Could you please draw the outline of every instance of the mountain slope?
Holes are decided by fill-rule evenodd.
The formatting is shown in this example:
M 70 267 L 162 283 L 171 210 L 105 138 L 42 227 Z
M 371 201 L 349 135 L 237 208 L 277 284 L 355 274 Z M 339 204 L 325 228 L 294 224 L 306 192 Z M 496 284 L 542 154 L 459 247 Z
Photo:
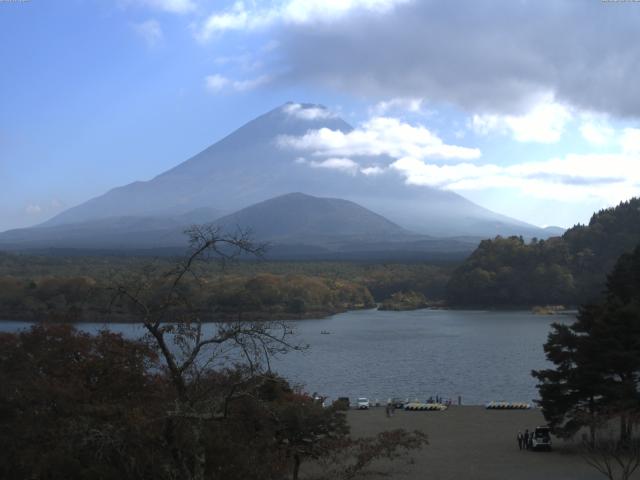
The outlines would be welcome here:
M 326 127 L 347 132 L 352 128 L 340 119 L 307 120 L 303 121 L 286 113 L 285 107 L 279 107 L 249 122 L 229 135 L 186 161 L 146 182 L 136 182 L 113 189 L 101 196 L 69 209 L 45 223 L 45 225 L 58 225 L 102 217 L 130 215 L 172 215 L 203 207 L 212 207 L 228 211 L 232 211 L 269 198 L 296 190 L 296 185 L 291 185 L 290 170 L 297 155 L 282 151 L 275 143 L 279 135 L 302 135 L 309 129 Z
M 379 175 L 355 174 L 328 168 L 320 168 L 312 162 L 300 160 L 298 152 L 280 146 L 277 139 L 282 135 L 301 135 L 309 130 L 325 128 L 347 132 L 353 127 L 318 105 L 302 105 L 296 110 L 287 104 L 258 117 L 188 160 L 148 181 L 134 183 L 117 188 L 66 211 L 46 222 L 43 226 L 55 226 L 111 217 L 125 217 L 173 216 L 204 207 L 230 212 L 293 191 L 300 191 L 313 196 L 340 198 L 355 202 L 382 215 L 402 227 L 418 233 L 439 236 L 493 236 L 499 234 L 547 237 L 548 233 L 538 227 L 489 211 L 452 192 L 427 187 L 406 185 L 400 174 L 389 169 Z M 358 157 L 358 161 L 365 165 L 380 164 L 380 157 Z M 313 111 L 315 115 L 299 116 L 294 111 Z
M 441 239 L 409 232 L 383 217 L 353 202 L 339 199 L 315 197 L 299 193 L 291 193 L 250 206 L 211 222 L 229 233 L 234 233 L 239 229 L 251 232 L 251 238 L 258 243 L 268 242 L 266 259 L 346 260 L 461 260 L 473 250 L 479 241 L 477 237 L 451 238 Z M 192 223 L 188 221 L 208 215 L 209 210 L 197 211 L 172 217 L 111 217 L 66 224 L 14 230 L 0 234 L 0 249 L 23 251 L 45 251 L 71 254 L 86 252 L 152 254 L 182 254 L 188 242 L 184 232 Z
M 288 243 L 304 239 L 311 240 L 323 237 L 359 236 L 374 239 L 388 238 L 392 236 L 402 236 L 408 234 L 403 229 L 385 218 L 353 202 L 340 199 L 315 197 L 299 193 L 290 193 L 250 206 L 230 215 L 218 219 L 216 223 L 232 230 L 235 226 L 249 228 L 258 239 L 284 241 Z

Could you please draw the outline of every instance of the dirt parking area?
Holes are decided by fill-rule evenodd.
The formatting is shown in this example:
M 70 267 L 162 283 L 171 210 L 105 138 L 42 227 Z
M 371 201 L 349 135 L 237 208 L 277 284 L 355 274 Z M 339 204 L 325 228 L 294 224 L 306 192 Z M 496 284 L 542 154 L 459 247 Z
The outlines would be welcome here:
M 429 445 L 413 455 L 414 463 L 392 469 L 390 478 L 402 480 L 456 480 L 463 479 L 476 480 L 601 480 L 605 478 L 586 463 L 577 450 L 576 445 L 553 438 L 554 447 L 552 452 L 519 451 L 516 437 L 518 430 L 532 429 L 545 423 L 540 410 L 488 410 L 478 406 L 454 406 L 443 412 L 418 411 L 414 412 L 397 410 L 393 417 L 387 419 L 384 408 L 373 408 L 369 410 L 349 411 L 348 416 L 354 436 L 370 436 L 384 430 L 399 428 L 424 431 L 429 437 Z M 639 471 L 633 478 L 640 478 Z M 383 471 L 389 466 L 381 465 Z

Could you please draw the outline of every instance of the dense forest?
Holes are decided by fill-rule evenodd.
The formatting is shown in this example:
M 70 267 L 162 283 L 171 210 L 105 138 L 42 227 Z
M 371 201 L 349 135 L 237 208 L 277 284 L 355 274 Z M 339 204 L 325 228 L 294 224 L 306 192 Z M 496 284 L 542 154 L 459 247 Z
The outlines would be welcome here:
M 283 275 L 262 274 L 250 277 L 225 276 L 221 278 L 200 280 L 206 286 L 193 294 L 191 300 L 201 313 L 202 318 L 208 320 L 226 319 L 240 316 L 270 318 L 302 318 L 325 315 L 347 310 L 374 307 L 375 303 L 366 287 L 346 281 L 299 275 Z M 112 290 L 109 281 L 87 277 L 43 277 L 35 279 L 23 279 L 5 276 L 0 278 L 0 311 L 2 316 L 9 319 L 64 321 L 128 321 L 127 313 L 111 302 Z
M 640 242 L 640 198 L 634 198 L 615 207 L 599 211 L 592 216 L 588 225 L 577 225 L 567 231 L 563 236 L 542 240 L 533 239 L 528 243 L 520 237 L 498 238 L 483 241 L 470 257 L 454 271 L 447 287 L 447 300 L 450 305 L 465 306 L 493 306 L 574 305 L 595 301 L 600 297 L 605 285 L 606 275 L 610 272 L 619 256 L 634 249 Z
M 317 317 L 353 309 L 370 308 L 403 292 L 414 291 L 432 301 L 443 298 L 446 284 L 454 267 L 449 265 L 409 264 L 378 264 L 351 262 L 286 262 L 241 261 L 224 264 L 210 262 L 199 267 L 198 280 L 206 286 L 192 296 L 207 319 L 227 319 L 231 317 L 292 319 Z M 89 256 L 85 257 L 37 256 L 5 254 L 0 253 L 0 319 L 28 320 L 87 321 L 128 321 L 126 313 L 111 305 L 112 287 L 120 277 L 128 277 L 169 268 L 172 258 L 110 257 Z

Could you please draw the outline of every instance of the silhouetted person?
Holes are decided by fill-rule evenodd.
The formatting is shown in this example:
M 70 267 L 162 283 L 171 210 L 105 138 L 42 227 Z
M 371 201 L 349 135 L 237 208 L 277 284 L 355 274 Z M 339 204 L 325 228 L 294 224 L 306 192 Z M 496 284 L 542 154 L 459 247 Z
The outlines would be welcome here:
M 534 431 L 532 431 L 529 436 L 528 449 L 533 449 Z
M 523 435 L 521 431 L 518 431 L 517 436 L 517 441 L 519 449 L 520 450 L 524 449 L 523 448 L 524 439 Z
M 526 449 L 529 449 L 530 441 L 530 435 L 528 429 L 526 429 L 524 435 L 523 442 L 524 440 L 524 445 Z
M 386 416 L 389 417 L 390 417 L 391 407 L 389 403 L 387 403 L 386 406 L 385 410 L 386 412 Z

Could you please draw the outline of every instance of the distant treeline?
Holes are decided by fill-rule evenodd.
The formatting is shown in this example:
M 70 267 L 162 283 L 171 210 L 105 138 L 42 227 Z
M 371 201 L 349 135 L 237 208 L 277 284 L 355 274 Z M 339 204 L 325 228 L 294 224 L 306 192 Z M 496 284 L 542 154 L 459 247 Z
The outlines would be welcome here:
M 640 242 L 640 199 L 634 198 L 615 207 L 599 211 L 593 215 L 588 225 L 578 225 L 568 230 L 563 236 L 551 238 L 545 241 L 533 239 L 529 244 L 520 237 L 498 238 L 483 241 L 472 255 L 454 271 L 447 287 L 447 300 L 450 305 L 465 306 L 492 306 L 577 305 L 598 300 L 604 290 L 606 277 L 622 254 L 633 250 Z
M 376 304 L 367 288 L 347 281 L 297 275 L 283 275 L 261 274 L 253 277 L 228 277 L 212 280 L 203 279 L 204 287 L 190 290 L 191 301 L 204 320 L 220 320 L 245 316 L 255 318 L 302 318 L 326 315 L 352 309 L 371 308 Z M 46 277 L 34 279 L 27 279 L 5 276 L 0 278 L 0 318 L 9 319 L 63 321 L 67 322 L 90 321 L 128 321 L 127 312 L 118 305 L 111 303 L 112 292 L 110 283 L 87 277 Z
M 424 264 L 375 264 L 340 262 L 245 262 L 222 265 L 211 263 L 200 267 L 197 281 L 204 283 L 204 288 L 195 289 L 189 294 L 207 320 L 225 319 L 240 315 L 248 318 L 289 319 L 318 317 L 353 309 L 370 308 L 400 292 L 414 292 L 430 300 L 442 300 L 452 266 L 436 266 Z M 170 259 L 149 260 L 144 258 L 126 257 L 55 257 L 0 254 L 0 319 L 71 321 L 129 321 L 124 310 L 111 304 L 112 288 L 120 278 L 136 275 L 150 269 L 157 271 L 170 268 Z

